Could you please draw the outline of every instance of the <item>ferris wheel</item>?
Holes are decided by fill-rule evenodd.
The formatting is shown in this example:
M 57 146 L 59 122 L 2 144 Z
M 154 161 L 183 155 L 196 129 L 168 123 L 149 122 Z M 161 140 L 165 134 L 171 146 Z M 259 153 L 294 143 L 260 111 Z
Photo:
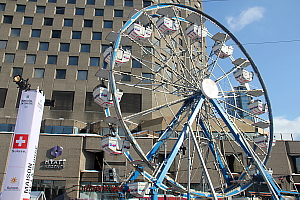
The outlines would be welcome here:
M 258 69 L 248 53 L 232 33 L 220 23 L 210 16 L 194 8 L 183 5 L 166 3 L 151 6 L 131 12 L 129 19 L 119 31 L 108 34 L 106 39 L 114 44 L 104 52 L 104 67 L 95 74 L 103 80 L 103 84 L 95 88 L 94 93 L 95 102 L 104 107 L 106 116 L 105 120 L 111 127 L 113 135 L 104 139 L 102 143 L 103 149 L 111 154 L 124 154 L 135 169 L 126 181 L 132 195 L 142 197 L 146 194 L 152 194 L 153 200 L 159 192 L 184 194 L 189 198 L 214 198 L 227 197 L 239 194 L 251 186 L 254 178 L 258 176 L 263 178 L 274 198 L 278 200 L 281 196 L 281 191 L 265 166 L 268 161 L 273 144 L 273 123 L 271 105 L 263 79 Z M 151 149 L 145 149 L 143 145 L 143 134 L 147 130 L 152 130 L 152 136 L 157 138 Z M 136 94 L 132 102 L 134 113 L 122 108 L 122 98 L 126 98 L 126 93 Z M 120 127 L 126 136 L 126 140 L 122 142 L 114 126 Z M 144 102 L 142 106 L 135 103 L 138 99 Z M 144 181 L 135 181 L 141 176 Z M 135 152 L 130 154 L 129 149 Z

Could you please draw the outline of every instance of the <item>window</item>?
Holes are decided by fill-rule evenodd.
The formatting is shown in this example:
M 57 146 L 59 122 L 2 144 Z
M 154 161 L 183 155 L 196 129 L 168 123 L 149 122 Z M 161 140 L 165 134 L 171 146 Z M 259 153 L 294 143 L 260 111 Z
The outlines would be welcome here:
M 25 12 L 26 6 L 24 5 L 17 5 L 16 10 L 16 12 Z
M 298 156 L 292 156 L 292 161 L 293 169 L 293 173 L 300 174 L 300 157 Z
M 88 71 L 86 70 L 78 70 L 77 79 L 80 80 L 87 80 Z
M 106 45 L 102 44 L 101 54 L 102 53 L 106 52 L 105 51 L 109 46 L 110 45 Z
M 34 73 L 34 78 L 44 78 L 44 73 L 45 69 L 39 68 L 35 68 Z
M 49 3 L 56 3 L 58 1 L 56 0 L 48 0 Z
M 153 1 L 149 1 L 145 0 L 143 2 L 143 6 L 146 7 L 150 6 L 152 2 Z
M 7 93 L 7 89 L 5 88 L 0 88 L 0 108 L 4 108 L 6 97 Z
M 55 99 L 56 101 L 56 105 L 55 107 L 51 107 L 50 110 L 73 110 L 74 94 L 74 92 L 72 91 L 53 91 L 52 95 L 52 99 Z
M 36 6 L 36 13 L 45 13 L 45 8 L 47 7 L 43 6 Z
M 114 0 L 106 0 L 106 5 L 114 6 Z
M 81 44 L 81 52 L 90 52 L 90 44 Z
M 91 57 L 90 60 L 90 66 L 99 66 L 100 60 L 100 58 L 98 57 Z
M 44 51 L 48 51 L 49 46 L 49 42 L 40 42 L 39 50 Z
M 56 64 L 57 62 L 57 56 L 55 55 L 48 55 L 47 65 L 48 64 Z
M 61 30 L 52 30 L 52 38 L 60 38 L 61 36 Z
M 154 65 L 154 71 L 157 72 L 158 72 L 163 68 L 160 64 L 156 63 Z
M 20 36 L 20 30 L 22 29 L 18 28 L 11 28 L 11 31 L 10 36 Z
M 68 0 L 67 3 L 70 4 L 76 4 L 76 0 Z
M 142 104 L 141 106 L 142 99 L 142 95 L 141 94 L 125 93 L 124 93 L 122 97 L 122 101 L 120 101 L 120 104 L 122 112 L 127 113 L 136 113 L 141 111 Z M 135 106 L 132 106 L 133 105 Z
M 32 29 L 31 37 L 38 37 L 39 39 L 41 32 L 41 30 L 39 29 Z
M 65 12 L 65 7 L 56 7 L 56 14 L 64 14 Z
M 143 49 L 143 54 L 150 55 L 154 54 L 153 53 L 153 48 L 149 46 L 145 46 L 145 49 Z
M 104 9 L 95 9 L 95 16 L 104 16 Z
M 12 77 L 17 76 L 15 75 L 19 75 L 22 76 L 23 68 L 17 67 L 13 67 Z
M 85 111 L 94 111 L 103 112 L 103 109 L 98 104 L 94 102 L 93 92 L 86 92 L 85 105 Z
M 102 28 L 113 28 L 113 21 L 110 21 L 104 20 L 104 27 Z
M 69 51 L 70 44 L 68 43 L 60 43 L 60 51 L 70 52 Z
M 32 25 L 33 23 L 33 17 L 24 17 L 24 24 L 27 25 Z
M 133 0 L 125 0 L 124 2 L 124 6 L 129 7 L 133 7 Z
M 142 73 L 142 76 L 147 79 L 143 79 L 143 82 L 154 82 L 152 81 L 154 79 L 154 75 L 150 73 Z M 152 80 L 148 80 L 151 79 L 152 79 Z
M 69 56 L 69 60 L 68 65 L 78 65 L 78 56 Z
M 123 17 L 123 10 L 114 10 L 114 17 Z
M 84 27 L 93 27 L 93 20 L 84 20 Z
M 13 16 L 10 16 L 4 15 L 3 19 L 3 23 L 12 24 L 13 18 Z
M 129 46 L 123 46 L 122 48 L 125 50 L 132 50 L 132 46 L 128 45 Z
M 36 55 L 28 55 L 30 54 L 26 55 L 26 63 L 35 64 L 36 60 Z
M 75 15 L 84 15 L 84 8 L 76 8 Z
M 166 46 L 165 51 L 169 54 L 171 54 L 172 50 L 169 46 Z
M 242 164 L 243 160 L 242 157 L 243 159 L 241 152 L 240 154 L 232 155 L 234 154 L 228 155 L 226 155 L 226 158 L 228 166 L 231 172 L 232 172 L 236 173 L 241 172 L 243 171 L 243 167 Z
M 131 79 L 131 76 L 126 74 L 121 74 L 123 75 L 122 80 L 123 81 L 129 81 L 130 83 Z
M 7 41 L 5 40 L 0 40 L 0 49 L 6 49 Z
M 5 11 L 6 4 L 2 3 L 0 3 L 0 11 Z
M 52 26 L 53 22 L 53 18 L 44 18 L 44 25 L 48 26 Z
M 37 2 L 37 0 L 27 0 L 33 2 Z
M 81 31 L 72 31 L 72 39 L 81 39 Z
M 92 40 L 101 40 L 102 38 L 102 32 L 93 32 L 92 35 Z
M 56 79 L 65 79 L 66 77 L 66 69 L 56 69 Z
M 27 50 L 28 46 L 28 41 L 19 41 L 18 49 L 21 50 Z
M 132 61 L 132 68 L 142 68 L 142 66 L 140 62 L 134 59 Z
M 88 5 L 95 5 L 95 0 L 87 0 L 86 3 Z
M 154 37 L 154 41 L 153 44 L 157 46 L 160 46 L 160 40 L 158 38 Z
M 15 54 L 11 54 L 7 53 L 6 52 L 4 62 L 7 63 L 13 63 L 14 62 Z
M 71 27 L 73 26 L 73 19 L 64 19 L 64 26 Z
M 179 38 L 178 41 L 179 45 L 183 46 L 183 42 L 182 39 Z

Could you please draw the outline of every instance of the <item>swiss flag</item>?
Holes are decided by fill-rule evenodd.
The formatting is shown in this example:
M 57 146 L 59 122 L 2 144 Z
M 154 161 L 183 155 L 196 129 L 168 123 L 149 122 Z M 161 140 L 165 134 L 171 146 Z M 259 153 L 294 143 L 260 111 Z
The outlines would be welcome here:
M 15 134 L 13 145 L 13 149 L 27 149 L 28 139 L 28 134 Z

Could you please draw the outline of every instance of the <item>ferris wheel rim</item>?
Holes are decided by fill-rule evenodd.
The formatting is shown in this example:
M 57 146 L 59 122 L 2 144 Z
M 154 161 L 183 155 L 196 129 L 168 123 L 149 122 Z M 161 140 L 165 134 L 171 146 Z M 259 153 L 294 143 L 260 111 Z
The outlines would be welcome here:
M 273 124 L 271 107 L 270 103 L 266 88 L 263 80 L 257 68 L 252 59 L 247 52 L 233 34 L 221 24 L 213 18 L 206 14 L 201 11 L 195 9 L 191 7 L 178 4 L 156 4 L 158 5 L 151 6 L 143 9 L 136 14 L 131 19 L 127 21 L 121 30 L 118 35 L 115 43 L 114 44 L 114 50 L 118 49 L 121 41 L 122 33 L 137 19 L 142 13 L 152 9 L 157 9 L 160 5 L 168 7 L 171 6 L 178 6 L 182 7 L 186 9 L 189 9 L 202 15 L 209 19 L 215 23 L 225 32 L 229 35 L 230 35 L 231 39 L 234 40 L 241 50 L 251 63 L 253 70 L 254 68 L 257 76 L 258 76 L 261 87 L 262 86 L 265 93 L 264 96 L 268 105 L 269 109 L 268 115 L 269 113 L 270 127 L 270 134 L 271 138 L 270 139 L 268 152 L 270 153 L 272 147 L 273 135 L 273 128 L 272 126 Z M 110 65 L 110 80 L 109 84 L 110 86 L 109 88 L 111 93 L 113 94 L 116 92 L 116 84 L 114 80 L 114 76 L 112 72 L 113 72 L 114 68 L 116 55 L 116 51 L 114 51 L 112 57 Z M 116 113 L 121 123 L 121 127 L 129 133 L 131 132 L 123 121 L 123 118 L 118 100 L 116 99 L 115 95 L 113 95 L 113 100 L 116 107 Z M 145 154 L 141 156 L 145 158 L 147 158 Z M 266 157 L 265 162 L 266 163 L 268 159 L 268 157 Z

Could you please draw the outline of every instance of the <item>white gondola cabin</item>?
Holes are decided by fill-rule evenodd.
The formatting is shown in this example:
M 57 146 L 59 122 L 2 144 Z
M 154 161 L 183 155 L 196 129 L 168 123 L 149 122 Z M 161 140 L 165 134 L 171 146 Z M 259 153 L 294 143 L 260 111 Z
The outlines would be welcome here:
M 159 30 L 160 30 L 162 34 L 168 34 L 170 35 L 177 31 L 179 28 L 179 23 L 176 21 L 166 17 L 164 17 L 160 18 L 157 22 L 157 26 Z
M 115 63 L 116 63 L 118 67 L 125 63 L 126 63 L 130 60 L 131 54 L 131 53 L 132 52 L 121 49 L 118 49 L 116 53 L 116 58 Z M 103 52 L 105 63 L 106 61 L 109 65 L 110 63 L 113 50 L 113 48 L 112 47 L 108 47 L 104 52 L 104 54 Z
M 250 102 L 248 106 L 250 110 L 250 112 L 256 115 L 258 115 L 263 114 L 267 112 L 267 105 L 261 102 L 261 100 L 255 100 L 252 102 Z
M 186 29 L 186 33 L 190 39 L 194 40 L 198 40 L 202 38 L 202 37 L 206 37 L 208 32 L 207 28 L 199 26 L 195 24 L 193 24 Z
M 133 39 L 133 40 L 144 39 L 150 38 L 152 33 L 152 29 L 149 27 L 143 27 L 142 25 L 135 23 L 133 23 L 127 30 L 127 35 L 128 33 L 129 37 Z
M 102 86 L 98 86 L 100 87 L 96 87 L 93 92 L 94 102 L 101 106 L 102 107 L 107 108 L 113 106 L 112 96 L 108 89 Z M 118 91 L 116 92 L 116 96 L 119 102 L 121 100 L 123 93 L 124 92 Z
M 224 44 L 216 44 L 213 48 L 213 50 L 214 54 L 218 56 L 219 58 L 223 59 L 228 57 L 232 55 L 233 53 L 234 48 L 232 46 L 228 46 Z
M 125 152 L 130 150 L 130 142 L 127 140 L 122 140 L 116 137 L 107 137 L 101 140 L 102 145 L 102 149 L 106 152 L 110 154 L 114 154 L 116 155 L 121 154 Z
M 133 183 L 128 183 L 129 191 L 130 189 L 130 194 L 131 194 L 136 197 L 144 197 L 145 195 L 150 193 L 150 183 L 146 182 L 131 182 Z
M 236 80 L 241 84 L 248 83 L 252 81 L 253 79 L 253 72 L 250 72 L 244 69 L 239 69 L 235 71 L 234 70 L 233 74 Z

